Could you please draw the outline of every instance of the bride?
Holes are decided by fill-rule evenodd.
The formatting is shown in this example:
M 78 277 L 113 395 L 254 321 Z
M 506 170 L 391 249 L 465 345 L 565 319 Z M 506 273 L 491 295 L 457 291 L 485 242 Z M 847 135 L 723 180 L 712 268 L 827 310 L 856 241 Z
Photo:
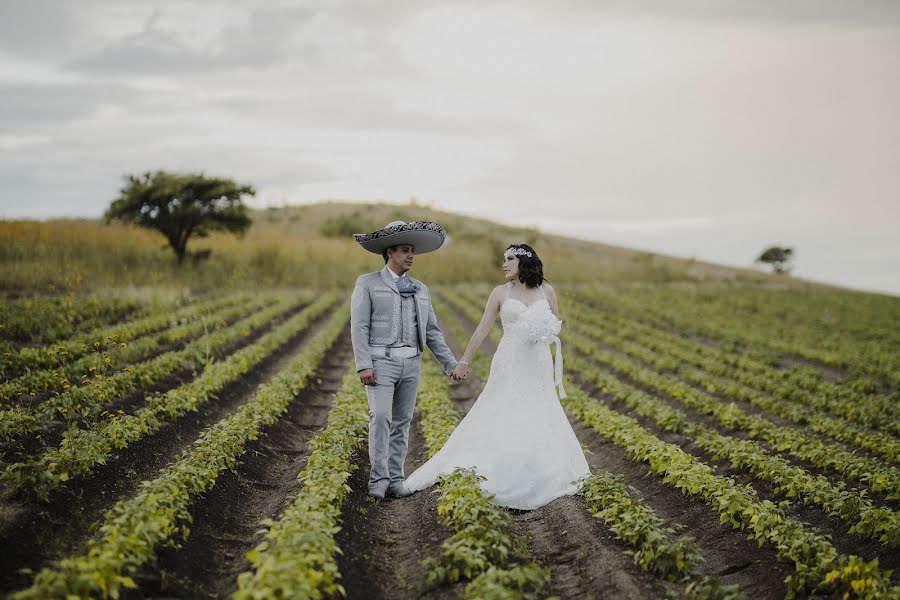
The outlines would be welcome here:
M 557 396 L 556 389 L 565 397 L 561 382 L 562 366 L 558 334 L 560 327 L 557 298 L 552 287 L 543 284 L 542 261 L 528 244 L 513 244 L 506 249 L 502 262 L 507 284 L 496 287 L 489 296 L 483 317 L 471 338 L 454 375 L 460 378 L 466 376 L 469 361 L 486 337 L 496 317 L 500 315 L 504 333 L 492 360 L 489 375 L 481 394 L 438 453 L 407 477 L 405 484 L 410 491 L 422 490 L 434 484 L 440 474 L 450 474 L 456 467 L 472 468 L 487 479 L 481 482 L 482 491 L 494 495 L 496 503 L 511 508 L 529 510 L 542 506 L 561 496 L 575 494 L 590 471 L 581 448 Z M 550 346 L 555 340 L 557 353 L 555 375 Z

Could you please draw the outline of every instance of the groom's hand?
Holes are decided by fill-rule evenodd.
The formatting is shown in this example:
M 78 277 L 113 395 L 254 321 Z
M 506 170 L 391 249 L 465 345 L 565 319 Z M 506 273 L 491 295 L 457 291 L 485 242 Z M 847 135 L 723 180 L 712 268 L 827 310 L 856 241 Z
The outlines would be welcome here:
M 360 382 L 364 385 L 375 385 L 376 383 L 374 369 L 370 368 L 359 371 Z
M 456 368 L 450 373 L 450 377 L 455 381 L 460 381 L 466 378 L 467 372 L 467 367 L 464 363 L 462 364 L 458 364 Z

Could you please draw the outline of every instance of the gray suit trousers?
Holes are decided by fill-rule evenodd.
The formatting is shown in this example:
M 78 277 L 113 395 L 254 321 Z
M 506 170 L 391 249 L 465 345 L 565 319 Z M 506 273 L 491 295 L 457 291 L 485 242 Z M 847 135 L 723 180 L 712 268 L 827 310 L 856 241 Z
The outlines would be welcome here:
M 383 494 L 390 485 L 397 485 L 405 480 L 404 465 L 407 453 L 409 432 L 416 401 L 421 362 L 421 354 L 411 358 L 389 357 L 372 357 L 376 381 L 375 386 L 366 386 L 369 411 L 369 452 L 371 471 L 368 486 L 370 492 Z

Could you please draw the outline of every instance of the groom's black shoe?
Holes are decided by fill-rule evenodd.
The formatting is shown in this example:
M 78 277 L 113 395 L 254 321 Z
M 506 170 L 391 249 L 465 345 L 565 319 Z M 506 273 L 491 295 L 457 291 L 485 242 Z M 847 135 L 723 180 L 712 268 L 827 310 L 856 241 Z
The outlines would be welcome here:
M 407 497 L 413 494 L 414 492 L 401 483 L 395 485 L 389 486 L 386 492 L 386 496 L 395 497 Z

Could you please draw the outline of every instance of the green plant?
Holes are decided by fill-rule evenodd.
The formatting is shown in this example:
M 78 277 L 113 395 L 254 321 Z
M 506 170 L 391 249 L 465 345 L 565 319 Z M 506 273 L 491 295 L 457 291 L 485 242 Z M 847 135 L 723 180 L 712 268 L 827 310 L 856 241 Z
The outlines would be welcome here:
M 35 577 L 31 587 L 10 596 L 17 599 L 96 596 L 118 598 L 122 588 L 137 587 L 131 575 L 142 565 L 152 560 L 159 544 L 189 537 L 191 517 L 189 510 L 194 498 L 212 487 L 223 470 L 234 469 L 249 440 L 256 439 L 263 428 L 275 422 L 293 399 L 306 385 L 322 359 L 346 326 L 350 308 L 345 304 L 331 316 L 326 324 L 308 343 L 292 362 L 273 378 L 258 388 L 254 396 L 234 413 L 203 432 L 190 448 L 154 480 L 144 482 L 135 497 L 119 501 L 106 513 L 94 539 L 83 554 L 62 559 L 52 567 L 42 569 Z

